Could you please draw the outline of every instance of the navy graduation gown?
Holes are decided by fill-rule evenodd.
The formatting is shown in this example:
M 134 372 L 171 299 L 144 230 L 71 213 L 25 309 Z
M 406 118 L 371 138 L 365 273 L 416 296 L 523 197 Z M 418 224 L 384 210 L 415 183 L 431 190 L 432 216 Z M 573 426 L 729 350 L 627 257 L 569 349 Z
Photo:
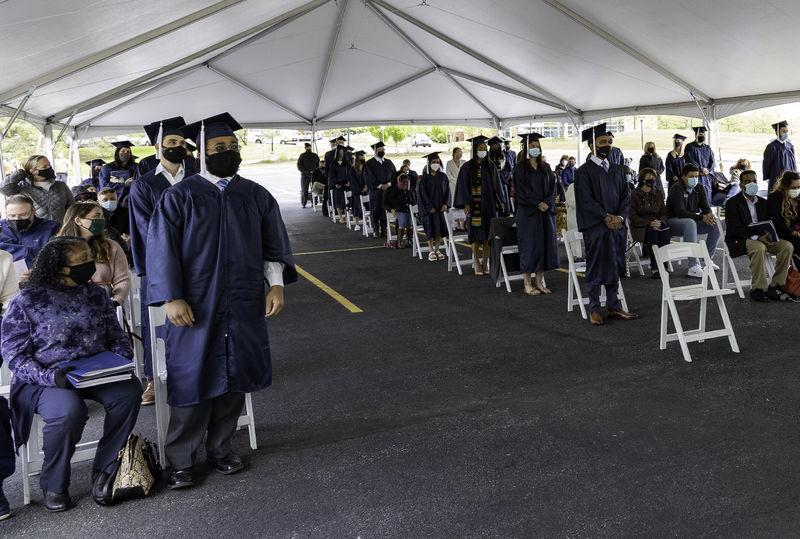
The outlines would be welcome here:
M 514 181 L 516 197 L 516 208 L 517 238 L 520 260 L 520 271 L 524 273 L 537 273 L 558 268 L 559 264 L 555 225 L 556 203 L 556 187 L 550 167 L 546 163 L 534 171 L 526 161 L 518 164 L 514 171 Z M 544 213 L 537 207 L 540 202 L 548 204 L 548 209 Z
M 367 193 L 365 192 L 366 186 L 366 172 L 364 166 L 359 173 L 354 166 L 351 170 L 350 181 L 350 185 L 351 199 L 353 215 L 360 218 L 363 217 L 359 198 Z
M 480 160 L 472 159 L 463 165 L 459 171 L 457 181 L 453 207 L 461 209 L 470 206 L 472 201 L 472 183 L 479 165 L 481 169 L 481 225 L 479 229 L 472 227 L 470 218 L 466 218 L 468 238 L 471 243 L 479 241 L 489 241 L 491 220 L 505 212 L 505 203 L 496 167 L 485 159 Z
M 98 176 L 100 188 L 111 188 L 115 193 L 120 203 L 126 198 L 129 192 L 129 188 L 125 184 L 125 182 L 111 182 L 110 179 L 112 171 L 124 170 L 128 172 L 130 179 L 134 179 L 136 175 L 137 164 L 131 159 L 126 166 L 123 167 L 115 163 L 105 164 L 101 169 Z
M 621 272 L 625 269 L 625 256 L 627 240 L 627 230 L 625 226 L 617 230 L 611 230 L 606 226 L 604 220 L 607 213 L 627 218 L 630 205 L 630 193 L 623 168 L 611 163 L 607 173 L 592 160 L 579 167 L 575 181 L 576 213 L 578 228 L 583 235 L 586 249 L 587 269 L 585 275 L 588 286 L 612 285 L 617 283 Z
M 699 183 L 703 185 L 707 195 L 707 199 L 711 202 L 713 195 L 713 174 L 715 167 L 715 158 L 712 148 L 707 144 L 700 144 L 694 141 L 686 145 L 684 155 L 687 163 L 692 163 L 701 169 L 699 179 Z M 702 168 L 706 168 L 710 173 L 707 175 L 702 175 Z
M 442 206 L 449 206 L 450 194 L 449 181 L 446 174 L 441 170 L 434 175 L 430 173 L 424 173 L 418 183 L 417 196 L 418 211 L 425 232 L 429 239 L 448 236 L 442 210 Z
M 193 327 L 178 327 L 166 322 L 168 401 L 172 406 L 189 406 L 231 392 L 254 392 L 271 384 L 271 361 L 266 319 L 264 315 L 266 286 L 263 265 L 265 261 L 282 262 L 284 283 L 289 284 L 297 280 L 288 237 L 278 204 L 268 191 L 254 182 L 236 175 L 223 192 L 200 175 L 194 175 L 169 188 L 161 197 L 149 226 L 147 250 L 159 254 L 147 258 L 148 302 L 157 306 L 168 300 L 183 299 L 191 306 L 196 320 Z
M 351 178 L 351 166 L 345 158 L 341 164 L 333 160 L 326 168 L 327 176 L 327 183 L 330 190 L 332 203 L 335 209 L 344 209 L 346 205 L 345 191 L 350 189 L 349 185 Z
M 776 139 L 769 143 L 765 148 L 763 162 L 763 173 L 762 178 L 768 181 L 770 193 L 774 184 L 784 170 L 789 170 L 793 171 L 797 170 L 795 153 L 793 145 L 788 140 L 783 143 Z
M 668 189 L 671 188 L 674 183 L 681 180 L 683 167 L 686 163 L 686 158 L 685 154 L 678 156 L 673 156 L 673 152 L 671 150 L 667 155 L 665 163 L 666 177 L 668 184 Z

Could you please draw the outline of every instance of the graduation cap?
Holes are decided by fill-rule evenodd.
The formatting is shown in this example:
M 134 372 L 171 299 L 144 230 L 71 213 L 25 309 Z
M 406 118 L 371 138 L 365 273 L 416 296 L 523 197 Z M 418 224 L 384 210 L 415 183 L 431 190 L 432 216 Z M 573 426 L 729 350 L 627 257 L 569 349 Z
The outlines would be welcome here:
M 784 120 L 777 123 L 773 124 L 772 125 L 773 130 L 777 133 L 778 133 L 780 129 L 786 127 L 788 128 L 788 122 Z
M 677 133 L 673 135 L 673 139 L 676 140 L 684 141 L 687 137 L 683 135 Z
M 346 152 L 351 152 L 351 153 L 355 151 L 355 149 L 354 148 L 350 146 L 347 146 L 344 148 Z
M 197 148 L 191 141 L 187 140 L 185 140 L 184 143 L 186 147 L 188 152 L 193 152 L 197 150 Z
M 200 168 L 200 172 L 203 176 L 207 172 L 206 167 L 205 144 L 207 140 L 219 137 L 228 136 L 235 136 L 235 131 L 242 129 L 242 127 L 229 113 L 225 112 L 217 115 L 212 116 L 185 126 L 183 130 L 185 138 L 195 140 L 199 148 Z
M 111 143 L 114 147 L 118 149 L 125 148 L 130 148 L 135 146 L 135 144 L 128 140 L 122 140 L 124 141 L 119 141 L 111 142 Z
M 362 150 L 360 150 L 356 152 L 353 154 L 357 157 L 361 157 L 364 156 L 366 152 Z
M 152 145 L 156 146 L 156 158 L 161 159 L 161 142 L 164 137 L 171 135 L 177 135 L 183 138 L 184 136 L 182 129 L 186 124 L 184 118 L 180 116 L 154 122 L 143 127 Z
M 699 126 L 697 127 L 692 127 L 693 132 L 697 135 L 700 133 L 704 133 L 707 132 L 707 128 L 704 126 Z
M 610 131 L 607 131 L 605 134 L 608 136 L 612 137 L 612 138 L 614 137 L 614 133 Z
M 471 143 L 472 147 L 473 158 L 476 154 L 477 148 L 480 144 L 485 143 L 491 139 L 483 135 L 479 135 L 466 140 Z
M 85 164 L 91 167 L 100 166 L 102 166 L 106 164 L 108 164 L 102 159 L 96 158 L 98 159 L 94 159 L 87 161 L 85 161 Z
M 588 128 L 582 131 L 582 141 L 587 143 L 591 142 L 593 145 L 595 139 L 602 136 L 606 136 L 608 132 L 606 128 L 606 123 L 602 123 L 597 125 L 593 127 Z
M 494 136 L 489 139 L 488 138 L 487 144 L 490 146 L 495 144 L 502 145 L 502 144 L 507 141 L 503 138 L 499 136 Z
M 531 141 L 539 141 L 540 139 L 547 138 L 545 136 L 535 132 L 520 134 L 518 136 L 520 139 L 522 144 L 525 146 Z
M 385 145 L 382 141 L 378 141 L 378 142 L 373 144 L 370 146 L 373 150 L 377 151 L 380 147 L 381 148 L 385 147 Z
M 425 156 L 425 157 L 429 163 L 433 160 L 435 159 L 439 159 L 441 162 L 441 159 L 439 155 L 439 152 L 433 152 L 429 154 Z

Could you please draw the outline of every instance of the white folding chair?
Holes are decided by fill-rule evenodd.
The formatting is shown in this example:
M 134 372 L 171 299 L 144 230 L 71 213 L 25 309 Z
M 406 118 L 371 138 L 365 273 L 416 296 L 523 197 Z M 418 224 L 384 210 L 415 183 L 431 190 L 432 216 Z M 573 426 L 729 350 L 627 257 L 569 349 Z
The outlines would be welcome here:
M 578 273 L 582 273 L 586 271 L 587 264 L 586 261 L 577 262 L 575 255 L 575 248 L 578 247 L 584 253 L 586 252 L 583 243 L 582 233 L 576 230 L 570 230 L 562 229 L 562 236 L 568 260 L 568 284 L 567 307 L 568 312 L 572 312 L 574 307 L 578 306 L 583 318 L 587 320 L 587 312 L 585 306 L 589 304 L 589 298 L 582 295 Z M 626 312 L 628 308 L 622 283 L 620 279 L 618 290 L 618 298 Z M 607 303 L 606 288 L 602 285 L 600 301 L 604 307 Z
M 386 213 L 386 219 L 387 223 L 386 228 L 386 238 L 387 242 L 389 242 L 397 240 L 396 234 L 397 232 L 397 217 L 391 211 L 387 210 Z M 395 234 L 392 233 L 392 225 L 396 226 L 395 227 Z
M 348 230 L 352 230 L 354 221 L 353 213 L 352 208 L 352 195 L 350 191 L 345 191 L 345 210 L 346 226 Z
M 42 447 L 41 433 L 42 428 L 39 414 L 33 414 L 30 434 L 27 443 L 20 446 L 19 453 L 22 471 L 23 493 L 23 505 L 29 505 L 31 497 L 31 478 L 37 476 L 42 470 L 44 459 L 44 454 Z M 98 440 L 79 442 L 71 459 L 71 463 L 90 461 L 95 458 Z M 6 363 L 0 369 L 0 395 L 8 399 L 10 395 L 10 388 L 12 376 Z
M 679 242 L 659 248 L 653 248 L 655 258 L 660 268 L 672 260 L 693 257 L 705 261 L 701 283 L 685 286 L 671 287 L 669 272 L 660 272 L 662 284 L 662 300 L 660 334 L 660 349 L 664 351 L 668 342 L 678 341 L 685 361 L 692 362 L 688 347 L 689 342 L 703 342 L 707 339 L 727 337 L 734 352 L 738 353 L 739 349 L 723 297 L 724 295 L 733 294 L 733 290 L 720 288 L 715 275 L 706 243 L 693 243 Z M 676 302 L 700 300 L 699 328 L 692 330 L 684 330 L 677 309 Z M 706 331 L 707 302 L 711 297 L 716 300 L 725 329 Z M 670 317 L 675 328 L 675 333 L 668 333 L 668 323 Z
M 410 207 L 412 230 L 412 257 L 417 257 L 421 260 L 423 260 L 423 253 L 430 253 L 431 249 L 427 244 L 423 244 L 420 240 L 420 235 L 425 234 L 424 229 L 419 220 L 419 210 L 417 204 Z M 442 243 L 449 258 L 449 243 L 443 238 Z
M 167 400 L 167 383 L 166 344 L 164 339 L 158 335 L 158 328 L 166 325 L 166 309 L 162 306 L 158 307 L 150 306 L 148 310 L 150 323 L 150 336 L 153 361 L 157 438 L 159 457 L 162 466 L 166 467 L 165 446 L 170 414 L 170 410 Z M 251 449 L 257 450 L 257 443 L 251 393 L 246 393 L 245 398 L 245 409 L 243 415 L 238 418 L 237 430 L 247 427 Z
M 315 193 L 312 186 L 311 202 L 312 200 L 312 210 L 315 214 L 317 211 L 317 206 L 322 205 L 324 198 L 324 194 Z
M 633 239 L 629 220 L 626 217 L 625 222 L 627 230 L 626 272 L 630 275 L 631 269 L 634 268 L 638 269 L 640 276 L 645 276 L 644 267 L 650 268 L 650 259 L 644 255 L 641 243 Z
M 509 246 L 504 246 L 501 251 L 500 262 L 500 271 L 498 274 L 498 278 L 495 283 L 496 288 L 498 288 L 504 283 L 508 293 L 511 293 L 511 281 L 523 280 L 524 278 L 522 273 L 511 275 L 509 275 L 505 261 L 505 255 L 514 254 L 519 254 L 518 245 L 511 245 Z
M 369 237 L 373 232 L 373 223 L 371 210 L 366 209 L 369 202 L 369 195 L 360 195 L 359 198 L 359 204 L 361 205 L 362 219 L 362 233 L 364 237 Z
M 149 338 L 149 335 L 142 335 L 141 303 L 142 294 L 141 285 L 141 278 L 133 272 L 131 272 L 131 285 L 128 297 L 128 318 L 131 330 L 135 336 L 133 339 L 134 361 L 134 370 L 136 377 L 140 380 L 144 378 L 144 352 L 143 339 Z
M 452 208 L 444 214 L 448 236 L 446 241 L 449 245 L 449 249 L 447 253 L 448 257 L 447 270 L 451 272 L 454 267 L 459 275 L 463 275 L 462 267 L 472 265 L 472 258 L 471 256 L 462 261 L 457 250 L 457 242 L 461 242 L 468 241 L 468 236 L 466 232 L 458 235 L 454 234 L 455 226 L 455 221 L 459 219 L 467 219 L 463 210 Z
M 721 220 L 717 219 L 717 226 L 720 234 L 721 244 L 718 248 L 722 254 L 722 263 L 721 267 L 722 279 L 721 287 L 725 289 L 733 287 L 741 299 L 745 299 L 744 288 L 753 286 L 751 279 L 746 279 L 740 278 L 732 256 L 725 240 L 725 232 L 722 226 Z M 775 262 L 772 255 L 768 253 L 765 259 L 765 266 L 768 278 L 771 279 L 775 271 Z M 729 282 L 728 275 L 730 272 L 731 278 Z

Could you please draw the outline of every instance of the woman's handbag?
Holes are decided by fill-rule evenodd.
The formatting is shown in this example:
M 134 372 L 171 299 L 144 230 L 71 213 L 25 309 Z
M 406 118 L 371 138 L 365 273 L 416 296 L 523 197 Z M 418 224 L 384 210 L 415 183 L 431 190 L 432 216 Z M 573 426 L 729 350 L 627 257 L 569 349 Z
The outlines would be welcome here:
M 786 283 L 783 287 L 783 291 L 788 294 L 795 296 L 800 296 L 800 272 L 791 267 L 790 266 L 787 276 Z
M 160 477 L 162 470 L 158 460 L 158 453 L 154 444 L 148 440 L 136 434 L 131 434 L 123 447 L 119 452 L 114 471 L 110 474 L 102 490 L 102 499 L 95 499 L 99 505 L 112 505 L 122 501 L 144 497 L 149 494 L 153 486 Z

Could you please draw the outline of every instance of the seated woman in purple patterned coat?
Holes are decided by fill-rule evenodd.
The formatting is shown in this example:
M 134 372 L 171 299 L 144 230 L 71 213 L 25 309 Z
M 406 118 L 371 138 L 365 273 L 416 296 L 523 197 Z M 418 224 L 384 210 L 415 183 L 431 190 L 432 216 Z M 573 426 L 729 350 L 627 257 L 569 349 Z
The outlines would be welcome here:
M 45 508 L 50 511 L 64 511 L 72 506 L 68 490 L 70 479 L 70 461 L 81 438 L 88 414 L 84 399 L 99 401 L 105 408 L 104 434 L 97 447 L 92 476 L 92 495 L 99 504 L 104 501 L 100 488 L 108 478 L 108 472 L 136 423 L 142 392 L 140 383 L 134 379 L 76 390 L 67 381 L 66 370 L 59 367 L 60 363 L 109 351 L 130 359 L 133 351 L 127 337 L 117 321 L 112 303 L 104 289 L 90 282 L 96 267 L 88 243 L 80 238 L 65 236 L 52 239 L 37 256 L 29 278 L 16 298 L 10 303 L 2 322 L 1 352 L 14 376 L 11 387 L 11 407 L 17 447 L 26 442 L 30 433 L 33 414 L 39 414 L 44 423 L 43 436 L 44 461 L 40 479 Z

